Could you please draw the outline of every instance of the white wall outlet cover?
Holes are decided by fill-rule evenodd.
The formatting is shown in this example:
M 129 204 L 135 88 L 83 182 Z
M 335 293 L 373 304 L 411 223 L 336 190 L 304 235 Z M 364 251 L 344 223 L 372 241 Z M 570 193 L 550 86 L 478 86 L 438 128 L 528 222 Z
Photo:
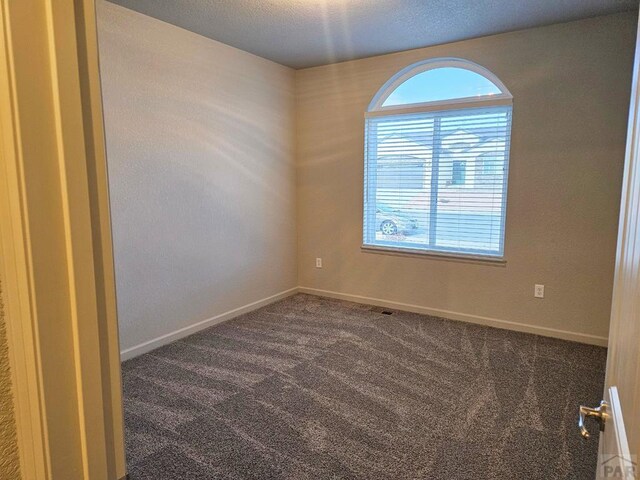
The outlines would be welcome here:
M 316 268 L 322 268 L 322 258 L 316 258 Z
M 534 296 L 537 298 L 544 298 L 544 289 L 545 289 L 544 285 L 536 284 L 534 287 Z

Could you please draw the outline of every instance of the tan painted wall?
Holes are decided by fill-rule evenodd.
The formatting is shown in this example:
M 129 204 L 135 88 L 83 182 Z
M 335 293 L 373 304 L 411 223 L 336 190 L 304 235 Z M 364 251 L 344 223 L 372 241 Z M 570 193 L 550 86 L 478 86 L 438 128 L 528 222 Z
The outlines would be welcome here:
M 1 284 L 0 287 L 0 479 L 13 480 L 20 478 L 20 473 L 15 421 L 8 354 L 7 346 L 6 329 L 1 292 Z
M 602 337 L 608 332 L 622 170 L 636 22 L 635 12 L 539 28 L 297 71 L 298 210 L 298 239 L 299 281 L 300 286 L 358 295 Z M 365 253 L 361 251 L 363 175 L 363 114 L 376 91 L 397 71 L 417 61 L 434 57 L 461 57 L 487 67 L 503 81 L 514 96 L 513 126 L 506 237 L 506 267 L 432 259 Z M 546 299 L 533 299 L 533 283 L 546 284 Z M 324 257 L 324 269 L 315 269 L 314 257 Z
M 287 68 L 102 0 L 97 4 L 108 162 L 110 183 L 121 346 L 122 350 L 297 286 L 294 133 L 294 71 Z

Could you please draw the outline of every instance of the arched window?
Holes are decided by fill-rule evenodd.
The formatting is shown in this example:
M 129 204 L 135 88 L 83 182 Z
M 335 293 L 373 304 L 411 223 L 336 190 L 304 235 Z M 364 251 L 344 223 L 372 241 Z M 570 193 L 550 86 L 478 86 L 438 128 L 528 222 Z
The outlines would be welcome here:
M 364 247 L 424 253 L 499 258 L 504 256 L 505 221 L 512 108 L 512 96 L 496 76 L 477 64 L 459 59 L 436 59 L 414 64 L 393 76 L 374 97 L 366 114 L 365 151 Z

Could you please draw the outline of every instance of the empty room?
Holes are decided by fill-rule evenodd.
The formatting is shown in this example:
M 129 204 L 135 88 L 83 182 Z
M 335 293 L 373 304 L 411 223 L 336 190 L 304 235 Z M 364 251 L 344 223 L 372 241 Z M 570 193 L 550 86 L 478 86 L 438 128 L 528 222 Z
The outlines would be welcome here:
M 640 159 L 638 5 L 636 0 L 437 1 L 427 0 L 177 0 L 30 0 L 2 3 L 0 106 L 0 275 L 0 479 L 120 480 L 279 479 L 481 479 L 582 480 L 637 477 L 640 436 Z

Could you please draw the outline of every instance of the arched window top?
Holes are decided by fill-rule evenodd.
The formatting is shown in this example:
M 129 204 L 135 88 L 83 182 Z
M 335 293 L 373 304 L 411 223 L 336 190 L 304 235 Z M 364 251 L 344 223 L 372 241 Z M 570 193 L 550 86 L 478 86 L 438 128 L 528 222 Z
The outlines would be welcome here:
M 467 60 L 449 58 L 427 60 L 410 66 L 397 73 L 381 88 L 372 101 L 369 108 L 369 112 L 417 106 L 440 105 L 444 104 L 511 100 L 512 96 L 504 85 L 498 78 L 485 68 Z

